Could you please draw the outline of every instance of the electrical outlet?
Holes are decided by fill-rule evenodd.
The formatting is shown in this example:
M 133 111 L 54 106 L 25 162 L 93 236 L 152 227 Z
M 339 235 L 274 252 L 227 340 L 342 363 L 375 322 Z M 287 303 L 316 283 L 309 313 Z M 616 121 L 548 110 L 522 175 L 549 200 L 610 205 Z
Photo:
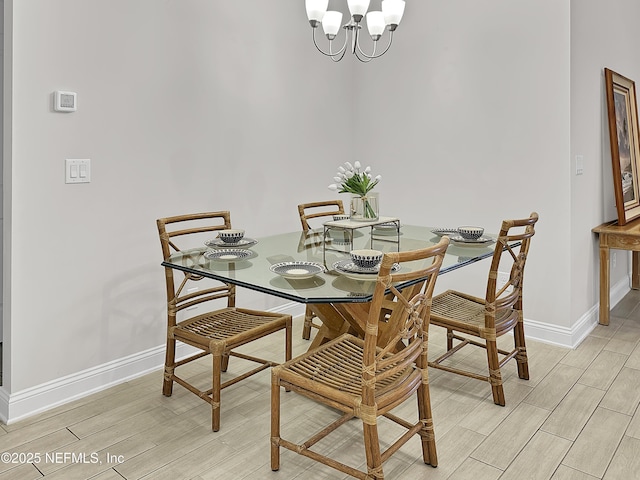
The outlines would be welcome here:
M 611 256 L 611 260 L 612 268 L 616 269 L 617 260 L 617 256 L 616 252 L 613 252 Z

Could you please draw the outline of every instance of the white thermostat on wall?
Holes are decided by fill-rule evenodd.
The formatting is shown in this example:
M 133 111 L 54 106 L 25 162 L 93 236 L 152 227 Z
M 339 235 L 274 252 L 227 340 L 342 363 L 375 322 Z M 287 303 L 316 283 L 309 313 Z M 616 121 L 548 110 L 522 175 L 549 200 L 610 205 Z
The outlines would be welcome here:
M 62 112 L 73 112 L 77 110 L 77 95 L 75 92 L 63 91 L 54 91 L 54 110 Z

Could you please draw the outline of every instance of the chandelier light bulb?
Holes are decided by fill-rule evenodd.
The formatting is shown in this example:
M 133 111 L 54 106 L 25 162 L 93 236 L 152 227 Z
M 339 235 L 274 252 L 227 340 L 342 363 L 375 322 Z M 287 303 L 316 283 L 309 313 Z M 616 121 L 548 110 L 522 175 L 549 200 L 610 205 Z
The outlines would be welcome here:
M 384 15 L 386 24 L 392 26 L 392 30 L 394 30 L 400 22 L 402 18 L 405 8 L 405 4 L 404 0 L 382 0 L 382 11 Z
M 366 18 L 367 25 L 369 33 L 373 40 L 376 41 L 379 39 L 384 32 L 386 25 L 385 19 L 383 13 L 379 11 L 374 11 L 367 13 Z
M 370 0 L 348 0 L 348 4 L 349 10 L 355 22 L 359 23 L 362 19 L 362 18 L 366 13 L 369 6 Z
M 331 41 L 337 34 L 340 29 L 342 21 L 342 13 L 337 11 L 327 11 L 324 16 L 322 20 L 322 24 L 324 32 Z
M 317 27 L 318 23 L 321 22 L 328 8 L 328 4 L 329 0 L 306 0 L 306 10 L 309 22 L 310 22 L 313 28 Z

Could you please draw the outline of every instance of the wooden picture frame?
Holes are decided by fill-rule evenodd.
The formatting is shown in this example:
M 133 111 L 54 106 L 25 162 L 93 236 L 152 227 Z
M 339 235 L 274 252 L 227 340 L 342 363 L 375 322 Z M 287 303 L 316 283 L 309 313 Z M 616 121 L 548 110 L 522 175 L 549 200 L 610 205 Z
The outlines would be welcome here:
M 640 216 L 640 152 L 638 138 L 638 119 L 635 89 L 635 82 L 605 67 L 605 80 L 610 143 L 616 208 L 618 216 L 618 224 L 623 225 Z

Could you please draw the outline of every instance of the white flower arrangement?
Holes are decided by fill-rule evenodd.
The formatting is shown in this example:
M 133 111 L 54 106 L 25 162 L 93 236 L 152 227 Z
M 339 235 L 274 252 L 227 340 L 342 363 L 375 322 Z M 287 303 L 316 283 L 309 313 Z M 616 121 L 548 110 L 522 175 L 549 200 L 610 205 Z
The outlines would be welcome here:
M 371 174 L 371 167 L 367 166 L 362 172 L 360 161 L 355 161 L 353 165 L 349 162 L 345 162 L 343 166 L 339 166 L 337 174 L 333 179 L 337 182 L 328 186 L 329 189 L 343 193 L 349 193 L 363 197 L 378 184 L 382 177 L 378 174 L 374 179 Z
M 377 219 L 377 207 L 372 207 L 370 199 L 367 198 L 367 194 L 378 184 L 382 177 L 378 175 L 374 178 L 371 174 L 371 167 L 367 166 L 362 172 L 360 162 L 355 161 L 353 165 L 349 162 L 346 162 L 342 165 L 338 167 L 338 172 L 334 178 L 336 183 L 329 185 L 329 189 L 343 193 L 350 193 L 361 199 L 361 209 L 355 207 L 352 199 L 352 216 L 354 211 L 362 211 L 362 216 L 366 219 Z

